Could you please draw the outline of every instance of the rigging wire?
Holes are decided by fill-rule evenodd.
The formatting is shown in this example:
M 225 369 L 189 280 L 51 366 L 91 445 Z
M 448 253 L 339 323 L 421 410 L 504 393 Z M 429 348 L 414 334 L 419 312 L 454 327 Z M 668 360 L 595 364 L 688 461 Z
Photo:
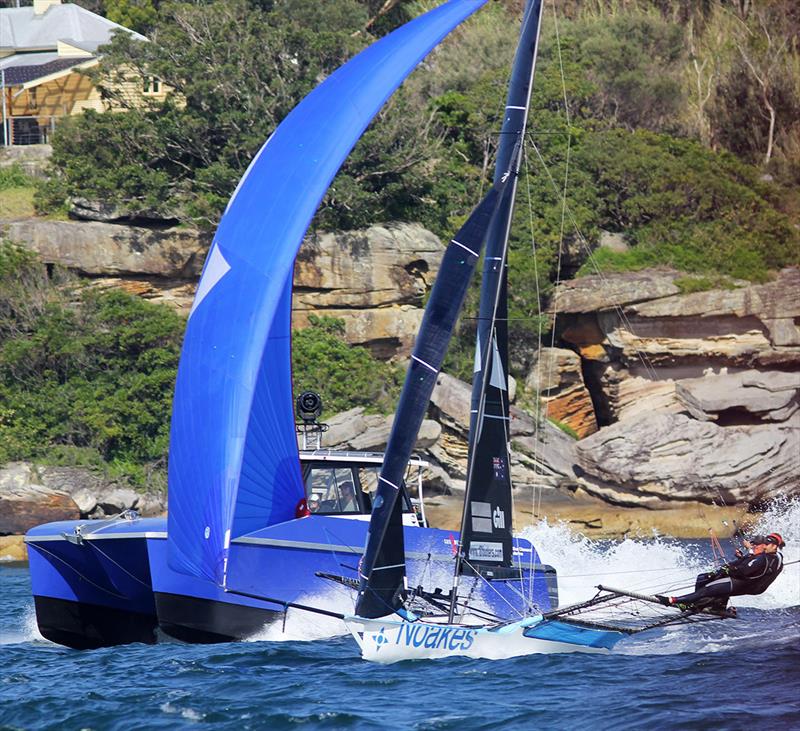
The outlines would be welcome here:
M 589 244 L 581 230 L 566 200 L 562 198 L 562 194 L 547 165 L 538 146 L 532 142 L 531 144 L 552 187 L 556 196 L 563 204 L 578 241 L 587 254 L 588 260 L 603 285 L 608 286 L 609 282 L 596 260 Z M 647 374 L 654 381 L 658 380 L 656 371 L 649 356 L 633 343 L 631 344 Z M 610 307 L 617 315 L 624 326 L 636 340 L 644 340 L 637 335 L 631 322 L 624 310 L 619 304 L 615 304 Z
M 535 409 L 533 458 L 534 470 L 534 485 L 531 496 L 531 511 L 534 516 L 538 515 L 537 506 L 541 509 L 543 473 L 539 474 L 538 463 L 544 449 L 546 445 L 546 423 L 550 401 L 544 401 L 542 410 L 542 341 L 541 324 L 537 329 L 538 356 L 537 363 L 537 395 Z M 569 133 L 564 174 L 562 204 L 554 296 L 550 347 L 552 352 L 555 340 L 558 287 L 560 282 L 563 251 L 566 214 L 566 194 L 569 182 L 571 146 L 571 135 Z M 529 228 L 531 232 L 531 241 L 536 285 L 537 305 L 540 315 L 542 308 L 542 301 L 538 278 L 538 270 L 533 221 L 532 200 L 530 193 L 530 178 L 527 154 L 525 158 L 528 196 Z M 551 4 L 553 16 L 563 98 L 564 112 L 568 131 L 570 127 L 570 113 L 565 80 L 558 22 L 558 15 L 554 0 Z M 548 371 L 546 383 L 551 384 L 555 360 L 552 356 L 546 366 Z M 533 564 L 529 568 L 531 597 L 533 590 Z M 540 437 L 540 423 L 544 436 Z M 534 557 L 531 551 L 531 564 Z

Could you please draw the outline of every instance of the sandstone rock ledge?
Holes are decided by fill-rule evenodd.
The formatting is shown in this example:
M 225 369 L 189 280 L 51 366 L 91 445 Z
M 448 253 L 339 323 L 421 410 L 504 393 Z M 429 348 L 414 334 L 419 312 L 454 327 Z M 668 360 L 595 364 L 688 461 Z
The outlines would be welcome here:
M 666 269 L 581 278 L 563 284 L 554 298 L 558 312 L 556 331 L 562 345 L 568 346 L 580 359 L 578 370 L 590 395 L 599 430 L 577 443 L 575 469 L 579 483 L 589 492 L 616 505 L 663 508 L 682 500 L 705 503 L 758 505 L 777 496 L 800 494 L 800 296 L 800 267 L 789 267 L 778 273 L 773 281 L 758 286 L 739 282 L 735 288 L 681 294 L 676 281 L 686 275 Z M 569 405 L 569 379 L 562 379 L 555 396 L 561 419 L 575 428 L 586 423 L 586 403 Z
M 408 356 L 423 313 L 422 302 L 437 272 L 444 249 L 438 238 L 418 224 L 373 225 L 363 230 L 328 233 L 310 233 L 303 242 L 296 261 L 294 277 L 293 327 L 306 327 L 310 315 L 326 315 L 343 319 L 348 342 L 369 347 L 378 357 Z M 0 236 L 39 255 L 44 262 L 57 264 L 92 278 L 97 286 L 115 286 L 146 299 L 170 306 L 187 316 L 210 241 L 209 235 L 179 226 L 146 227 L 94 221 L 54 221 L 35 219 L 18 221 L 0 221 Z

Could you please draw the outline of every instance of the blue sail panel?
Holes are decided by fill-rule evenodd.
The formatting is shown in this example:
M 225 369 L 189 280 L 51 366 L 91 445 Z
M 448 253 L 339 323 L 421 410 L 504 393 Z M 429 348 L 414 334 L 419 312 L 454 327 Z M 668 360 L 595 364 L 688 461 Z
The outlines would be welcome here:
M 388 97 L 434 46 L 487 0 L 451 0 L 378 40 L 331 75 L 298 104 L 265 143 L 240 182 L 221 221 L 205 265 L 187 327 L 173 402 L 169 468 L 169 565 L 175 570 L 224 584 L 229 540 L 261 527 L 293 518 L 298 501 L 304 496 L 295 433 L 291 381 L 291 289 L 295 256 L 317 206 L 348 153 Z

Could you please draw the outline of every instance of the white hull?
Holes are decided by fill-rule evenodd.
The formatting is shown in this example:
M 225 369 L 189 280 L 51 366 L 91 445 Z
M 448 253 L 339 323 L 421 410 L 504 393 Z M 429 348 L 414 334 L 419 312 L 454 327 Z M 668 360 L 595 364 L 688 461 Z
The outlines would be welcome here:
M 580 628 L 546 620 L 537 615 L 498 628 L 472 627 L 465 625 L 451 625 L 420 621 L 411 622 L 394 619 L 365 619 L 353 616 L 344 619 L 361 649 L 363 659 L 380 663 L 388 663 L 416 659 L 435 659 L 455 656 L 479 659 L 504 659 L 526 655 L 574 652 L 593 653 L 608 653 L 615 642 L 622 638 L 622 634 Z M 537 634 L 550 635 L 550 638 L 531 636 Z

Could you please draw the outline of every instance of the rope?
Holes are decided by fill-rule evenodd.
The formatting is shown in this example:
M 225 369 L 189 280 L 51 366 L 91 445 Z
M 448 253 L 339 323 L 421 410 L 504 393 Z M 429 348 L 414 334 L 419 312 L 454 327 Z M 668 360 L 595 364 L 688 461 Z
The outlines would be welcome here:
M 79 577 L 99 590 L 121 600 L 127 600 L 130 598 L 100 585 L 90 579 L 79 571 L 72 565 L 56 554 L 44 548 L 37 543 L 33 543 L 32 545 L 36 551 L 37 550 L 55 559 L 63 564 L 72 571 Z
M 561 50 L 557 11 L 554 0 L 551 4 L 553 15 L 565 115 L 568 133 L 566 161 L 565 165 L 557 264 L 551 330 L 550 349 L 554 348 L 557 313 L 556 301 L 561 275 L 566 215 L 566 193 L 568 186 L 571 150 L 570 113 Z M 537 351 L 539 355 L 537 362 L 537 378 L 538 390 L 536 398 L 537 411 L 534 422 L 533 464 L 535 481 L 531 496 L 531 511 L 533 516 L 537 516 L 541 508 L 543 473 L 538 470 L 541 457 L 540 446 L 542 451 L 546 443 L 546 422 L 550 403 L 543 400 L 541 395 L 542 387 L 541 373 L 542 369 L 542 329 L 540 324 L 537 328 Z M 528 208 L 537 302 L 540 318 L 542 309 L 542 300 L 539 282 L 537 255 L 534 233 L 532 203 L 528 158 L 526 153 L 525 159 L 526 171 L 526 184 L 528 195 Z M 529 593 L 532 601 L 534 576 L 533 565 L 534 556 L 531 550 L 531 564 L 529 568 Z M 554 361 L 552 357 L 547 367 L 547 383 L 551 383 Z M 544 435 L 540 440 L 540 423 Z M 539 406 L 543 407 L 540 414 Z
M 532 142 L 531 144 L 551 185 L 557 197 L 561 200 L 579 243 L 586 252 L 589 263 L 604 285 L 608 285 L 607 279 L 597 263 L 592 251 L 558 186 L 551 174 L 537 145 Z M 632 345 L 647 374 L 653 381 L 657 381 L 657 375 L 654 367 L 648 356 L 635 345 Z M 616 312 L 624 327 L 638 340 L 642 340 L 636 333 L 628 317 L 620 305 L 614 305 L 610 308 Z

